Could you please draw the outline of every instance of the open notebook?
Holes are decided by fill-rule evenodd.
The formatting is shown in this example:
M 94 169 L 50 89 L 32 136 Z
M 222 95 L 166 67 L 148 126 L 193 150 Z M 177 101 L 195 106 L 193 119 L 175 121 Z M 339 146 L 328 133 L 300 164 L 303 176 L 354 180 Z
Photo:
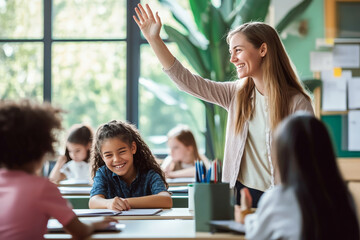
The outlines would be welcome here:
M 50 219 L 48 222 L 47 227 L 47 231 L 50 233 L 60 233 L 65 232 L 62 225 L 58 220 L 54 219 Z M 110 223 L 109 227 L 102 229 L 96 230 L 96 232 L 118 232 L 125 228 L 125 224 L 117 223 Z M 89 223 L 93 221 L 98 221 L 102 219 L 103 218 L 92 218 L 91 220 L 87 219 L 86 220 L 82 219 L 79 220 L 83 222 L 84 223 Z
M 221 231 L 230 231 L 243 234 L 245 233 L 245 227 L 243 224 L 236 222 L 232 220 L 213 220 L 209 223 L 211 226 L 212 232 Z
M 73 210 L 77 216 L 82 216 L 80 217 L 89 216 L 147 216 L 154 215 L 162 211 L 162 209 L 132 209 L 125 211 L 117 211 L 106 209 L 73 209 Z

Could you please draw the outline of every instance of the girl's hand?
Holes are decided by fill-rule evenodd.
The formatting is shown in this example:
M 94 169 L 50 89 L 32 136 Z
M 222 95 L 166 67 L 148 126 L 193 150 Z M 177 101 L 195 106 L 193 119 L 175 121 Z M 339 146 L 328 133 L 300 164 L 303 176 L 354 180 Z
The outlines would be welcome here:
M 112 199 L 107 200 L 109 201 L 108 202 L 107 208 L 113 210 L 120 211 L 127 210 L 131 209 L 131 207 L 127 200 L 127 199 L 116 197 Z
M 139 27 L 147 41 L 149 41 L 160 36 L 160 30 L 162 25 L 161 21 L 157 11 L 156 14 L 156 18 L 155 18 L 151 9 L 147 3 L 146 6 L 146 12 L 145 10 L 141 4 L 138 4 L 138 7 L 135 7 L 135 11 L 136 13 L 138 18 L 136 18 L 133 14 L 133 18 Z
M 241 210 L 243 210 L 243 211 L 251 208 L 252 206 L 252 198 L 250 193 L 248 189 L 248 188 L 245 187 L 240 190 L 241 194 Z

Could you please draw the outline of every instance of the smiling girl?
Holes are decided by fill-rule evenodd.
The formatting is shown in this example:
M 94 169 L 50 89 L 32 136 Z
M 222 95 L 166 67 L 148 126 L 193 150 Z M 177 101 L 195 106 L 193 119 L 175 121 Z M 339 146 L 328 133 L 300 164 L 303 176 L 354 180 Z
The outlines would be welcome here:
M 174 57 L 160 37 L 160 31 L 162 24 L 158 13 L 154 14 L 148 5 L 144 8 L 140 3 L 135 9 L 137 16 L 132 16 L 162 65 L 164 71 L 173 81 L 179 89 L 205 101 L 218 105 L 227 110 L 228 114 L 225 143 L 218 143 L 225 145 L 223 163 L 222 182 L 229 182 L 231 188 L 236 187 L 238 194 L 245 185 L 253 195 L 254 208 L 264 191 L 273 187 L 275 182 L 273 163 L 271 159 L 271 132 L 282 119 L 298 110 L 303 110 L 313 113 L 312 105 L 309 97 L 303 88 L 292 66 L 288 56 L 275 29 L 265 23 L 257 22 L 245 23 L 229 33 L 226 39 L 229 45 L 230 61 L 235 66 L 239 80 L 226 82 L 218 82 L 209 80 L 192 73 L 187 69 Z
M 123 122 L 114 120 L 106 124 L 101 125 L 98 129 L 95 136 L 91 157 L 93 178 L 94 182 L 90 195 L 89 208 L 105 208 L 115 210 L 128 210 L 132 208 L 172 208 L 172 200 L 170 195 L 167 191 L 167 186 L 164 175 L 149 148 L 140 135 L 137 129 L 133 125 Z

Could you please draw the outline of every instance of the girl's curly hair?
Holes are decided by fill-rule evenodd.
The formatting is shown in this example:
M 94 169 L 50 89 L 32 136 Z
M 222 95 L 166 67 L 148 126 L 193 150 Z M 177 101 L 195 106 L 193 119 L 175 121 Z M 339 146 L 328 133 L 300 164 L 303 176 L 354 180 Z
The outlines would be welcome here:
M 113 138 L 117 138 L 131 146 L 132 142 L 136 142 L 137 150 L 133 157 L 133 163 L 136 170 L 140 173 L 145 173 L 152 169 L 153 170 L 160 175 L 166 186 L 168 189 L 168 185 L 165 179 L 165 175 L 156 161 L 154 156 L 150 150 L 148 146 L 141 137 L 139 132 L 135 126 L 126 122 L 114 120 L 100 126 L 97 130 L 94 139 L 91 151 L 91 156 L 90 160 L 92 164 L 92 177 L 94 177 L 98 169 L 105 164 L 102 158 L 101 149 L 103 142 L 108 139 Z

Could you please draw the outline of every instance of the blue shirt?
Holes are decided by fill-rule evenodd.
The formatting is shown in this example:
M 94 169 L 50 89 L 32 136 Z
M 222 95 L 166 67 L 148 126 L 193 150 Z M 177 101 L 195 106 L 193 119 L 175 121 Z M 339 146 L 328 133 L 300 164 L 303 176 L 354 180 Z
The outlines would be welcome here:
M 101 194 L 105 196 L 106 199 L 110 199 L 116 197 L 126 198 L 135 197 L 140 197 L 144 196 L 157 194 L 167 190 L 163 181 L 160 175 L 154 171 L 150 170 L 146 173 L 142 174 L 138 173 L 134 181 L 128 186 L 126 182 L 119 176 L 111 171 L 104 165 L 97 170 L 94 180 L 93 186 L 90 193 L 90 197 Z

